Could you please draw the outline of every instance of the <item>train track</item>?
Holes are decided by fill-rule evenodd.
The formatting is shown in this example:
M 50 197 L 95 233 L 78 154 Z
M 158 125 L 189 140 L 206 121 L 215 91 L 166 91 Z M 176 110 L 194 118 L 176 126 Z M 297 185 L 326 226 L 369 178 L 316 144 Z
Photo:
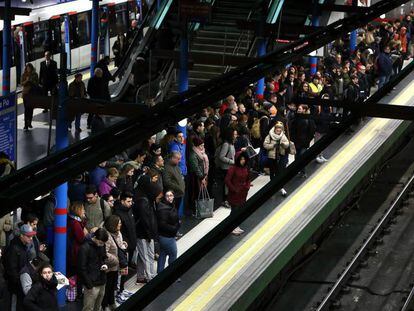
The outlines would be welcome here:
M 414 281 L 414 276 L 408 275 L 412 270 L 408 266 L 414 254 L 413 250 L 406 252 L 398 251 L 409 246 L 405 238 L 414 232 L 414 213 L 412 209 L 414 205 L 414 174 L 380 219 L 359 248 L 355 250 L 355 255 L 344 269 L 321 302 L 313 309 L 318 311 L 335 309 L 348 310 L 411 310 L 414 296 L 414 285 L 410 291 L 406 289 L 408 284 Z M 406 266 L 401 266 L 402 262 L 406 262 Z M 387 239 L 387 243 L 383 243 Z

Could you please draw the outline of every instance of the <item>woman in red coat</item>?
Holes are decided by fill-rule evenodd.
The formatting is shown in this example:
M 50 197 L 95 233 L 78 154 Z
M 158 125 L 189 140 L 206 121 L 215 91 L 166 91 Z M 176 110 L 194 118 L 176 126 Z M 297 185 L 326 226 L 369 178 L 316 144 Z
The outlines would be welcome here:
M 86 224 L 85 208 L 82 202 L 73 202 L 70 207 L 70 211 L 68 216 L 67 255 L 67 275 L 70 277 L 77 274 L 77 262 L 78 252 L 80 247 L 84 241 L 86 236 L 88 233 L 87 229 L 85 228 Z
M 249 175 L 248 161 L 249 159 L 248 155 L 244 152 L 238 152 L 236 156 L 235 164 L 231 166 L 227 172 L 225 179 L 225 183 L 228 188 L 228 193 L 227 200 L 231 206 L 233 210 L 239 207 L 246 202 L 247 195 L 249 190 L 252 185 L 250 182 Z M 231 232 L 235 235 L 241 235 L 244 231 L 238 227 Z

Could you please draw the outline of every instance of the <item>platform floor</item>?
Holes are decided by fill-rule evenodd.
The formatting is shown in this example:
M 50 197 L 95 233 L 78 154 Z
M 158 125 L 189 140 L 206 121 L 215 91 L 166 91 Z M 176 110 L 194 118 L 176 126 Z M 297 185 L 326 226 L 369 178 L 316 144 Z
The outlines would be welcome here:
M 281 198 L 279 194 L 275 194 L 274 196 L 247 220 L 241 226 L 247 233 L 242 237 L 229 236 L 221 242 L 209 253 L 186 273 L 181 278 L 181 282 L 174 284 L 149 306 L 146 310 L 163 310 L 173 305 L 177 298 L 186 293 L 186 291 L 196 283 L 199 284 L 199 278 L 207 272 L 210 276 L 213 270 L 210 270 L 215 264 L 228 258 L 235 252 L 235 247 L 238 243 L 240 248 L 241 240 L 246 240 L 248 234 L 258 229 L 257 225 L 269 215 L 280 208 L 280 203 L 285 200 L 289 200 L 289 197 L 285 199 Z M 404 90 L 404 94 L 408 92 L 406 88 L 413 78 L 414 74 L 412 74 L 398 86 L 396 91 L 391 92 L 390 96 L 384 99 L 383 102 L 387 103 L 395 100 L 402 105 L 399 91 Z M 330 146 L 327 149 L 324 154 L 329 158 L 346 144 L 352 137 L 349 135 L 343 135 Z M 286 189 L 290 193 L 299 188 L 305 180 L 296 177 L 286 185 Z M 311 180 L 314 173 L 330 163 L 327 164 L 319 165 L 312 163 L 307 167 L 307 172 L 309 176 L 307 180 Z M 370 135 L 374 135 L 378 132 L 377 128 L 372 128 Z M 232 284 L 237 287 L 238 281 L 233 278 Z M 372 120 L 367 120 L 367 122 L 360 125 L 361 129 Z M 385 119 L 379 124 L 388 124 Z M 358 135 L 358 130 L 357 128 L 354 135 Z M 361 159 L 366 156 L 361 154 Z M 193 286 L 192 290 L 196 289 Z M 226 297 L 230 299 L 233 297 Z

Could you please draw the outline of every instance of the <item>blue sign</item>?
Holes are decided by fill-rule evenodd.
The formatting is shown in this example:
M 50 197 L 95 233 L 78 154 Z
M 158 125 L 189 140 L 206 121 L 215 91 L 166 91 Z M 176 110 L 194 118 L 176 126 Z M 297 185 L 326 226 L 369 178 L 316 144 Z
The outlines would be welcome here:
M 4 152 L 8 155 L 10 159 L 16 163 L 17 148 L 17 117 L 16 94 L 12 93 L 8 96 L 0 97 L 0 151 Z

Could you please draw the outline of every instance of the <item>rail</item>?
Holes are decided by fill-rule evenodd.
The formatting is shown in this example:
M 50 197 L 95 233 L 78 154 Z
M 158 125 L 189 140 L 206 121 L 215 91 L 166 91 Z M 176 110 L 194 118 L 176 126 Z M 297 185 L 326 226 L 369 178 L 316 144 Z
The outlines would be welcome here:
M 367 252 L 370 247 L 374 244 L 376 239 L 381 233 L 384 227 L 388 224 L 390 219 L 401 205 L 403 201 L 412 190 L 414 183 L 414 174 L 404 187 L 390 207 L 385 214 L 384 214 L 363 244 L 358 250 L 353 258 L 344 270 L 340 275 L 334 285 L 330 289 L 326 296 L 319 305 L 316 310 L 319 311 L 328 310 L 335 297 L 341 289 L 351 276 L 352 271 L 354 270 Z M 414 294 L 414 287 L 409 294 L 410 301 Z M 409 305 L 408 299 L 406 302 L 407 306 Z

